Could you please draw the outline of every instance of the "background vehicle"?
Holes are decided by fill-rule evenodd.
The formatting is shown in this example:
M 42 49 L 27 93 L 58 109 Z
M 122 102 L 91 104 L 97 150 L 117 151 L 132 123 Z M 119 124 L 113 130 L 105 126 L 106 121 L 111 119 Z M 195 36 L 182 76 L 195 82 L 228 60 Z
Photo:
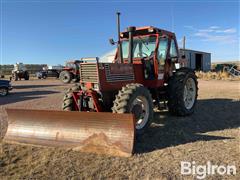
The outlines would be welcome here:
M 79 60 L 76 60 L 72 61 L 68 61 L 60 74 L 60 80 L 64 83 L 69 83 L 73 80 L 75 82 L 79 82 L 80 78 L 79 69 L 80 63 L 83 61 Z
M 20 79 L 20 80 L 22 79 L 29 80 L 29 74 L 27 70 L 26 69 L 25 65 L 22 63 L 18 63 L 14 64 L 14 69 L 12 71 L 12 79 L 14 79 L 16 81 Z
M 8 95 L 9 91 L 12 90 L 12 85 L 11 87 L 10 81 L 6 80 L 0 80 L 0 96 L 4 96 Z
M 193 113 L 196 102 L 198 89 L 196 76 L 191 69 L 180 67 L 180 60 L 176 38 L 174 33 L 151 26 L 135 28 L 136 27 L 128 27 L 126 31 L 120 33 L 119 16 L 118 12 L 118 49 L 113 63 L 102 63 L 98 62 L 98 58 L 83 58 L 79 68 L 80 76 L 80 84 L 74 86 L 67 91 L 63 99 L 62 109 L 67 112 L 59 111 L 21 110 L 12 109 L 7 111 L 10 120 L 14 120 L 12 124 L 9 124 L 7 133 L 4 139 L 25 143 L 53 146 L 68 147 L 86 152 L 91 152 L 115 155 L 116 156 L 130 156 L 133 152 L 135 139 L 135 135 L 140 135 L 146 132 L 153 119 L 153 111 L 154 107 L 161 109 L 161 104 L 167 104 L 164 107 L 169 109 L 170 113 L 180 116 L 185 116 Z M 111 38 L 111 44 L 116 44 Z M 24 117 L 19 115 L 24 113 Z M 28 128 L 28 132 L 23 130 Z
M 237 66 L 234 64 L 217 64 L 214 69 L 214 71 L 218 72 L 221 71 L 222 72 L 233 67 L 233 68 L 237 69 Z
M 39 79 L 46 79 L 48 77 L 54 77 L 59 78 L 59 74 L 60 74 L 58 70 L 48 69 L 50 70 L 44 70 L 36 73 L 36 77 Z

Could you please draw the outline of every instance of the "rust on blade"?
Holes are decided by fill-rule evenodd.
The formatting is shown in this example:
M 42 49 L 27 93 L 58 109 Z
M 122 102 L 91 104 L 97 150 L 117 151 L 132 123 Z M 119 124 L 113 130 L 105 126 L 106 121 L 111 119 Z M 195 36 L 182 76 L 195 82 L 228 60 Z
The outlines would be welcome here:
M 8 116 L 8 129 L 6 134 L 4 140 L 11 143 L 18 143 L 35 145 L 68 148 L 75 150 L 94 153 L 128 157 L 132 155 L 135 135 L 135 127 L 134 116 L 131 114 L 102 113 L 89 112 L 59 111 L 37 110 L 11 109 L 6 109 Z

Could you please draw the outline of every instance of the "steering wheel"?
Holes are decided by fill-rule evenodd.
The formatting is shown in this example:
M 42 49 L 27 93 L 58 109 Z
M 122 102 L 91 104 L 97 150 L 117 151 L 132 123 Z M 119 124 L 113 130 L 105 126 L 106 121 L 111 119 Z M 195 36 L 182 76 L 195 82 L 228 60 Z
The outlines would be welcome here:
M 137 57 L 141 57 L 141 54 L 143 55 L 147 55 L 144 57 L 149 57 L 148 54 L 147 54 L 144 52 L 143 51 L 140 55 L 140 52 L 138 52 L 137 55 Z

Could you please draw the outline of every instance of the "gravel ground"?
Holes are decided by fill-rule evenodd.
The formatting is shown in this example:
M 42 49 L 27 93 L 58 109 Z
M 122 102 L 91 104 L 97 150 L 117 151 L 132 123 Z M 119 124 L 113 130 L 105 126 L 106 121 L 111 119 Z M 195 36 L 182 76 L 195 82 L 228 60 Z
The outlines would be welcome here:
M 191 116 L 187 117 L 175 117 L 171 116 L 166 112 L 156 112 L 154 121 L 149 132 L 137 140 L 135 150 L 136 154 L 129 158 L 112 157 L 100 155 L 89 154 L 56 148 L 50 148 L 15 145 L 8 144 L 1 141 L 0 148 L 0 179 L 104 179 L 108 178 L 115 179 L 194 179 L 197 177 L 192 175 L 184 176 L 180 175 L 180 161 L 194 161 L 198 164 L 205 165 L 209 160 L 212 164 L 221 165 L 235 165 L 237 168 L 237 174 L 228 176 L 212 175 L 207 176 L 207 179 L 240 179 L 240 110 L 240 86 L 239 81 L 219 81 L 215 80 L 207 81 L 199 80 L 199 99 L 197 104 L 195 113 Z M 13 82 L 14 89 L 9 96 L 0 99 L 0 129 L 1 137 L 3 137 L 6 130 L 6 114 L 4 109 L 8 107 L 13 107 L 31 109 L 53 109 L 57 110 L 61 109 L 61 104 L 63 93 L 70 85 L 63 85 L 60 81 L 51 79 L 52 80 L 34 80 Z

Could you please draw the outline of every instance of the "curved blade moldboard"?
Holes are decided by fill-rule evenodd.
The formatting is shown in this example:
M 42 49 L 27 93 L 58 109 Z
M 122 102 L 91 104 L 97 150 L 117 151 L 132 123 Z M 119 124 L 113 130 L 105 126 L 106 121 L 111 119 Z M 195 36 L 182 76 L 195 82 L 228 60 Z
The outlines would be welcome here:
M 133 150 L 135 135 L 135 124 L 134 116 L 131 114 L 125 114 L 86 112 L 62 111 L 35 110 L 13 109 L 6 109 L 8 116 L 8 129 L 4 139 L 5 141 L 10 142 L 44 146 L 68 148 L 85 152 L 90 152 L 102 154 L 107 154 L 115 156 L 131 156 Z

